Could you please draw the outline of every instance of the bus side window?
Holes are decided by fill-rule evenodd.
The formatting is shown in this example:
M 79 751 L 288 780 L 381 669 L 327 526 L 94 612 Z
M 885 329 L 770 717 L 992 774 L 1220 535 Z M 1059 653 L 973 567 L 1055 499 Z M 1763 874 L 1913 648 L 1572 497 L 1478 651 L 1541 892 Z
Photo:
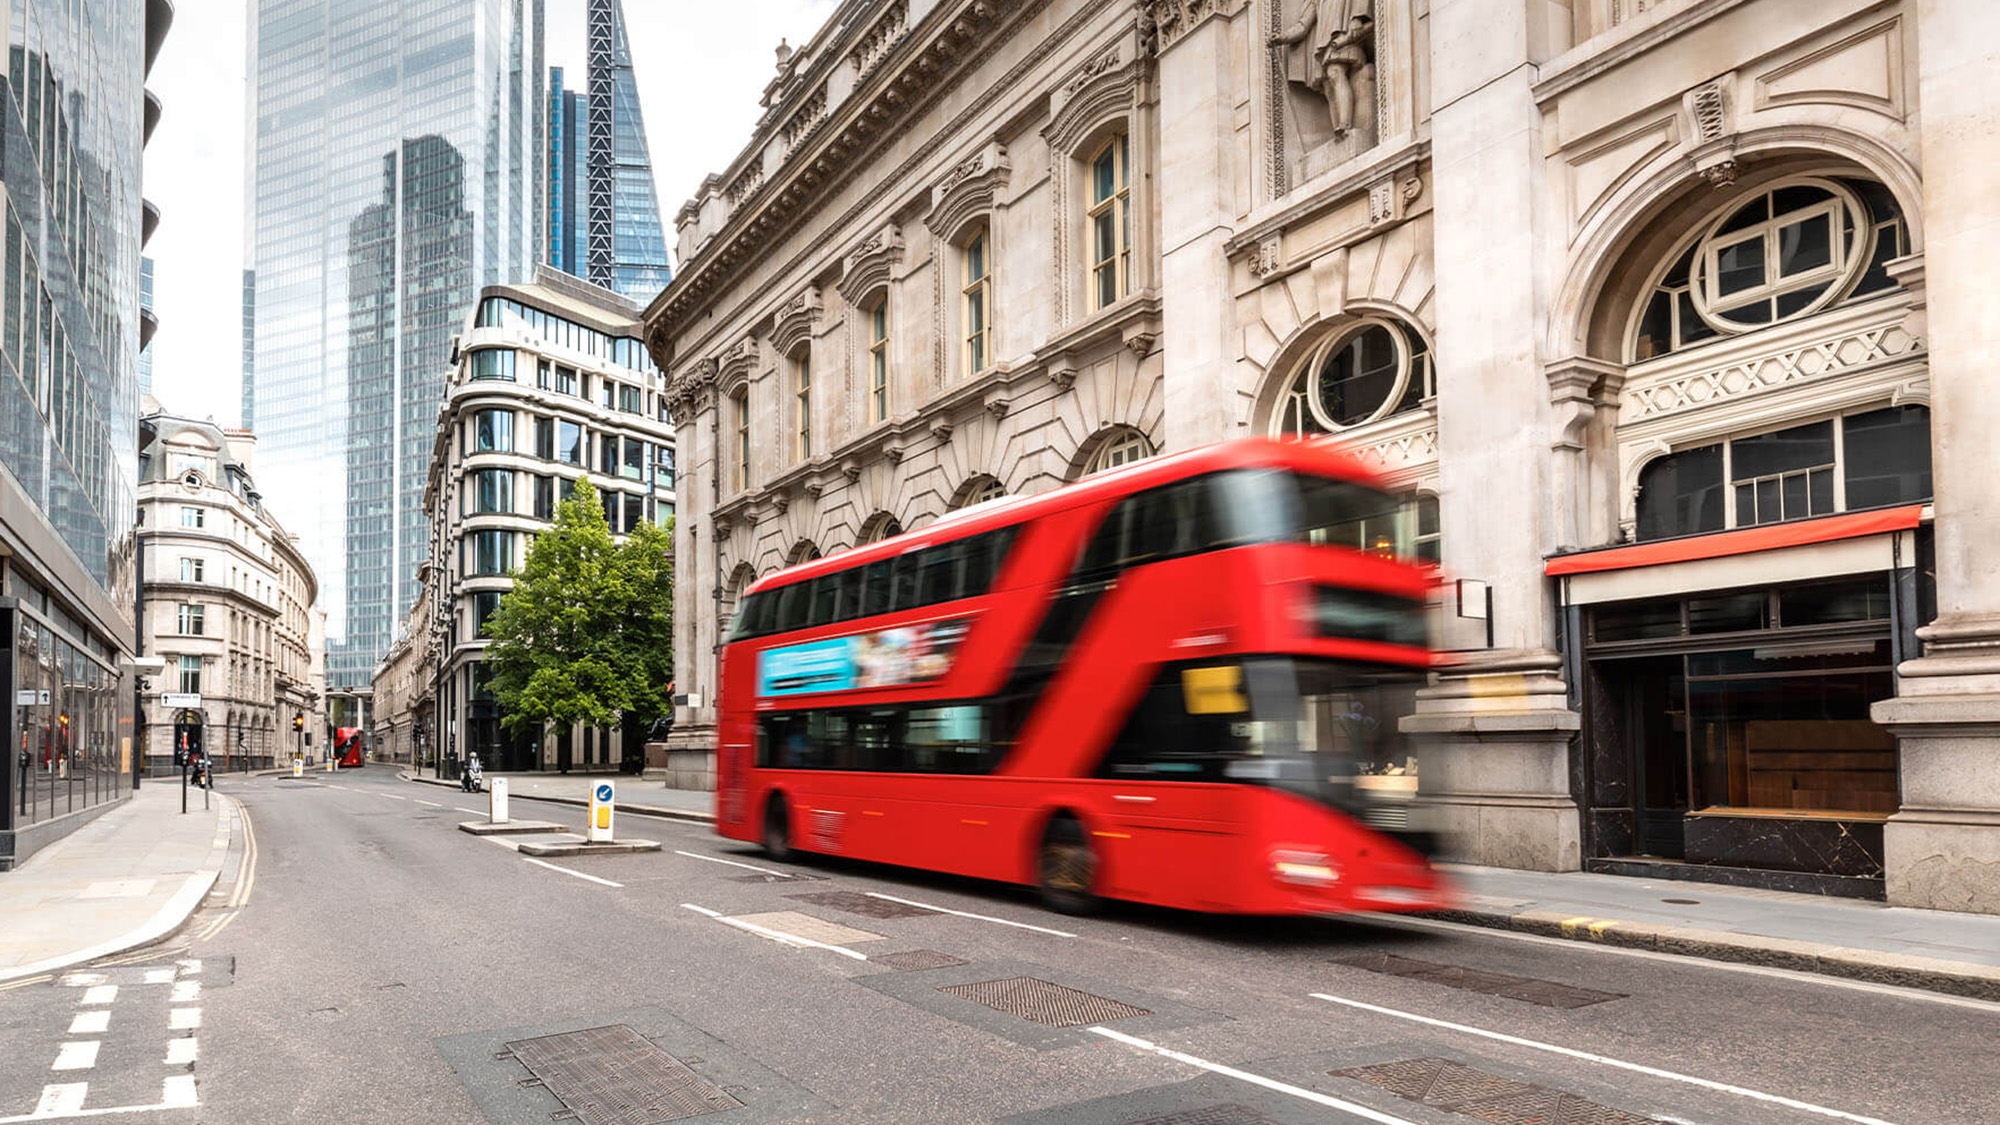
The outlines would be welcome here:
M 835 620 L 845 621 L 862 615 L 861 598 L 863 568 L 851 568 L 834 576 L 838 584 L 838 612 Z
M 1010 527 L 987 533 L 968 541 L 959 597 L 980 596 L 990 591 L 1000 571 L 1016 529 Z
M 784 632 L 804 627 L 809 609 L 807 583 L 794 583 L 777 590 L 778 595 L 775 631 Z
M 864 569 L 861 581 L 861 600 L 860 615 L 871 616 L 886 612 L 890 609 L 891 571 L 891 560 L 881 560 L 867 565 Z
M 1128 497 L 1111 509 L 1100 526 L 1084 548 L 1075 577 L 1087 580 L 1108 578 L 1114 575 L 1123 554 L 1124 529 L 1132 507 L 1133 498 Z
M 961 541 L 941 544 L 922 551 L 917 555 L 918 581 L 916 605 L 925 606 L 951 600 L 958 596 L 958 574 L 960 557 L 965 544 Z
M 811 581 L 813 604 L 809 624 L 813 626 L 824 625 L 840 619 L 837 614 L 839 589 L 838 575 L 826 575 Z
M 919 553 L 906 553 L 894 559 L 891 565 L 891 594 L 888 609 L 894 611 L 915 608 L 919 603 L 917 597 L 918 583 L 917 566 Z
M 775 631 L 777 616 L 777 594 L 773 591 L 766 591 L 752 596 L 751 600 L 756 603 L 753 617 L 750 623 L 752 637 L 766 635 Z

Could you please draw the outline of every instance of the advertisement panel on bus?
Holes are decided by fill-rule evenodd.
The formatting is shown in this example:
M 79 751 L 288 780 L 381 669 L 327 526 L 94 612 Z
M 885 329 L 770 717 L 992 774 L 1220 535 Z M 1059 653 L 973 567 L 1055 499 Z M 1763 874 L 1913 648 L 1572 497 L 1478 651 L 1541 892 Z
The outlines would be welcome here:
M 949 671 L 959 645 L 970 626 L 972 617 L 958 617 L 844 636 L 765 650 L 757 655 L 757 694 L 761 697 L 777 697 L 921 683 L 939 679 Z

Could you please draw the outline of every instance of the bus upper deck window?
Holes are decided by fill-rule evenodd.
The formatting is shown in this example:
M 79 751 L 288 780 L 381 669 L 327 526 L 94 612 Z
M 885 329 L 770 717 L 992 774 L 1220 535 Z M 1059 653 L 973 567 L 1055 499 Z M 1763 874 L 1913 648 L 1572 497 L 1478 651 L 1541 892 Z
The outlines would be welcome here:
M 890 609 L 891 576 L 892 560 L 882 560 L 868 564 L 864 569 L 862 577 L 861 613 L 864 617 L 885 613 Z

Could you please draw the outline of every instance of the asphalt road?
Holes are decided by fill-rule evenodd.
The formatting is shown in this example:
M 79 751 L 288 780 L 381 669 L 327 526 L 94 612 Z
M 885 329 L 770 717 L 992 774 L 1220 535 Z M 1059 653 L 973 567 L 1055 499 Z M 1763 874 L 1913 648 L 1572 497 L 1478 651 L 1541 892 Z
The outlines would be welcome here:
M 67 1105 L 139 1107 L 109 1122 L 548 1123 L 577 1083 L 625 1083 L 605 1098 L 652 1096 L 699 1116 L 629 1118 L 715 1122 L 1007 1122 L 1013 1125 L 1232 1125 L 1373 1121 L 1382 1125 L 1892 1122 L 1902 1125 L 1988 1125 L 2000 1119 L 2000 1006 L 1915 992 L 1430 924 L 1220 919 L 1130 908 L 1083 920 L 1050 915 L 1017 889 L 832 861 L 786 867 L 693 824 L 621 816 L 621 834 L 662 840 L 662 853 L 537 862 L 454 827 L 485 802 L 371 769 L 329 777 L 224 783 L 245 803 L 256 834 L 254 876 L 226 882 L 181 937 L 64 981 L 0 991 L 0 1124 Z M 105 1022 L 93 1060 L 57 1055 L 76 1020 Z M 580 825 L 580 810 L 517 800 L 514 813 Z

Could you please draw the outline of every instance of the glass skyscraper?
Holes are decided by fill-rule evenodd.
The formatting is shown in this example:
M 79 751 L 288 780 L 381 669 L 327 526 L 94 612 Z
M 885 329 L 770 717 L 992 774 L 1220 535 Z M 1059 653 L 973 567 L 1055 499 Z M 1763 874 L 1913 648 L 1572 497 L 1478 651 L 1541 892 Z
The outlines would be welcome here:
M 548 262 L 560 270 L 613 290 L 643 306 L 671 281 L 670 263 L 620 0 L 587 0 L 588 70 L 586 94 L 565 89 L 563 68 L 551 69 L 548 134 L 549 220 Z
M 154 260 L 147 255 L 140 258 L 140 284 L 139 301 L 141 321 L 141 348 L 137 363 L 137 382 L 139 395 L 144 396 L 152 393 L 152 357 L 150 347 L 150 340 L 152 333 L 154 301 Z
M 543 253 L 543 0 L 257 0 L 249 46 L 254 128 L 249 137 L 254 215 L 243 309 L 253 342 L 244 394 L 248 423 L 258 434 L 260 473 L 281 519 L 303 536 L 329 616 L 328 684 L 335 688 L 364 686 L 418 589 L 415 570 L 426 555 L 429 531 L 422 496 L 453 334 L 481 285 L 528 279 Z
M 159 216 L 141 197 L 141 163 L 148 109 L 143 84 L 171 23 L 172 8 L 161 0 L 10 0 L 4 33 L 8 72 L 0 87 L 0 744 L 0 871 L 64 834 L 131 790 L 134 682 L 119 666 L 134 654 L 135 542 L 142 244 Z

